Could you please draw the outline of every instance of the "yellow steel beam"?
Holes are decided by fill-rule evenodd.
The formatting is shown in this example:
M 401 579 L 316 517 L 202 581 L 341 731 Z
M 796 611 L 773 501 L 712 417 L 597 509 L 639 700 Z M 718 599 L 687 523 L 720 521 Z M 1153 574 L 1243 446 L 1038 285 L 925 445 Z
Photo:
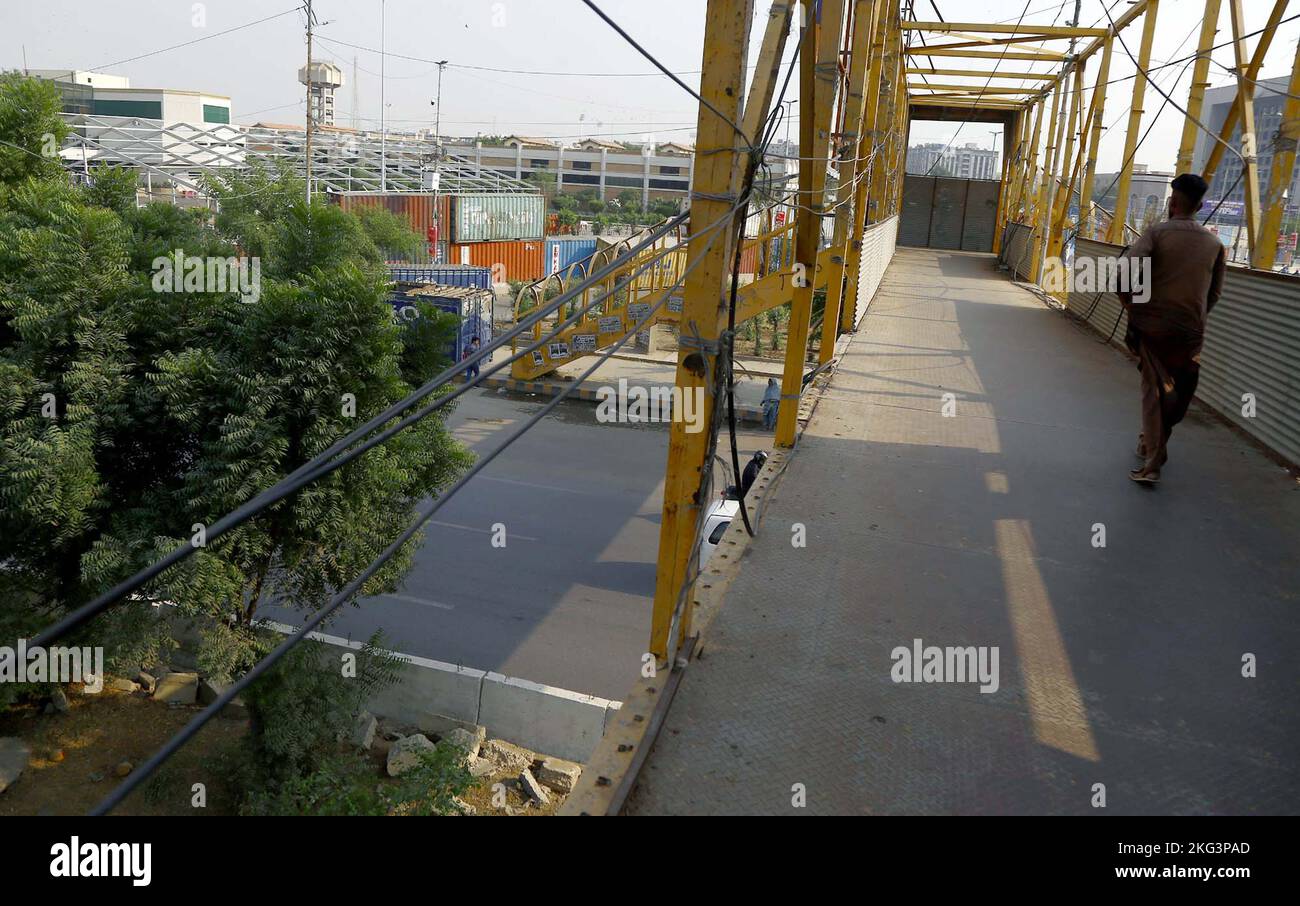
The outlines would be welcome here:
M 1278 231 L 1282 229 L 1282 218 L 1286 212 L 1286 190 L 1295 171 L 1296 159 L 1296 143 L 1300 136 L 1300 44 L 1296 44 L 1296 61 L 1291 67 L 1291 82 L 1287 89 L 1287 100 L 1282 109 L 1282 121 L 1273 140 L 1273 165 L 1270 169 L 1268 203 L 1265 207 L 1252 261 L 1253 265 L 1262 270 L 1272 270 L 1278 256 Z
M 1092 111 L 1089 118 L 1091 129 L 1091 137 L 1088 143 L 1088 155 L 1080 195 L 1081 199 L 1080 212 L 1079 235 L 1088 238 L 1092 238 L 1088 231 L 1091 216 L 1093 184 L 1095 180 L 1098 150 L 1103 127 L 1102 121 L 1105 107 L 1106 92 L 1109 75 L 1113 44 L 1113 39 L 1107 39 L 1104 44 L 1101 62 L 1093 94 Z
M 1029 87 L 1023 86 L 985 86 L 981 84 L 931 83 L 926 82 L 919 83 L 908 83 L 907 87 L 910 91 L 929 90 L 937 92 L 957 92 L 973 94 L 997 95 L 1008 94 L 1024 94 L 1033 90 Z
M 1003 109 L 1016 110 L 1024 106 L 1024 102 L 1006 98 L 982 98 L 954 94 L 929 96 L 921 95 L 913 95 L 908 102 L 916 106 L 935 107 L 962 107 L 973 106 L 977 108 Z M 1026 100 L 1033 101 L 1032 96 Z
M 883 67 L 890 15 L 879 7 L 875 10 L 870 64 L 867 78 L 862 130 L 863 137 L 870 142 L 870 147 L 877 157 L 882 153 L 881 135 L 884 67 Z M 864 180 L 867 190 L 865 209 L 866 223 L 872 223 L 879 219 L 877 215 L 878 197 L 875 183 L 876 161 L 873 157 Z
M 901 34 L 896 27 L 898 16 L 896 11 L 890 10 L 883 17 L 882 67 L 878 79 L 880 85 L 879 104 L 874 128 L 877 153 L 870 172 L 869 201 L 870 219 L 875 222 L 889 217 L 887 183 L 889 156 L 900 87 L 899 81 L 895 76 L 900 67 Z
M 1021 188 L 1021 224 L 1032 224 L 1034 220 L 1034 192 L 1039 170 L 1039 143 L 1043 134 L 1043 114 L 1048 111 L 1048 97 L 1043 97 L 1037 104 L 1034 114 L 1034 134 L 1030 140 L 1030 151 L 1024 160 L 1023 186 Z
M 1004 60 L 1042 62 L 1059 62 L 1065 59 L 1065 53 L 1040 49 L 1035 51 L 995 51 L 966 49 L 972 45 L 962 44 L 946 44 L 942 45 L 913 46 L 906 49 L 905 53 L 911 56 L 956 57 L 989 60 Z
M 1064 243 L 1064 224 L 1074 192 L 1078 173 L 1077 163 L 1072 165 L 1076 137 L 1083 114 L 1082 103 L 1085 64 L 1081 61 L 1074 66 L 1074 84 L 1070 119 L 1067 130 L 1066 145 L 1061 157 L 1061 172 L 1070 167 L 1068 181 L 1064 182 L 1065 193 L 1058 193 L 1053 186 L 1053 196 L 1058 195 L 1051 208 L 1046 252 L 1048 259 L 1059 259 Z M 1080 141 L 1080 153 L 1084 149 Z
M 1030 269 L 1029 276 L 1031 282 L 1038 282 L 1041 268 L 1043 248 L 1046 238 L 1055 169 L 1059 152 L 1061 136 L 1065 118 L 1062 114 L 1068 91 L 1068 86 L 1059 81 L 1053 91 L 1052 113 L 1047 138 L 1048 145 L 1044 157 L 1044 174 L 1034 204 L 1032 222 Z
M 1128 196 L 1131 183 L 1133 160 L 1138 139 L 1147 80 L 1142 71 L 1149 71 L 1151 53 L 1159 4 L 1158 0 L 1149 0 L 1144 17 L 1141 43 L 1138 60 L 1138 70 L 1135 75 L 1132 98 L 1118 187 L 1118 194 L 1113 218 L 1107 236 L 1107 241 L 1113 244 L 1123 244 L 1128 205 Z
M 1248 249 L 1252 258 L 1258 237 L 1258 228 L 1260 217 L 1259 184 L 1256 143 L 1257 139 L 1253 104 L 1254 96 L 1254 83 L 1241 78 L 1247 63 L 1247 55 L 1245 38 L 1246 28 L 1242 12 L 1241 0 L 1229 0 L 1236 68 L 1239 84 L 1237 96 L 1240 100 L 1242 123 L 1241 155 L 1244 163 L 1244 203 Z
M 1108 30 L 1099 28 L 1080 28 L 1071 26 L 1037 25 L 1028 24 L 910 21 L 904 21 L 901 30 L 940 33 L 969 33 L 1048 36 L 1067 38 L 1076 37 L 1092 37 L 1106 34 Z
M 863 140 L 862 118 L 872 32 L 870 26 L 875 0 L 852 0 L 849 22 L 852 28 L 849 66 L 844 113 L 845 144 L 839 153 L 837 196 L 832 249 L 836 250 L 829 273 L 819 353 L 819 363 L 829 362 L 839 332 L 841 307 L 843 303 L 849 254 L 848 243 L 856 237 L 850 235 L 857 218 L 857 211 L 849 205 L 857 196 L 858 174 L 865 171 L 863 158 L 868 154 L 869 142 Z
M 859 28 L 868 27 L 871 41 L 859 131 L 858 158 L 878 153 L 877 115 L 880 96 L 880 76 L 883 63 L 885 15 L 885 6 L 892 0 L 876 0 L 872 7 L 869 21 L 858 24 Z M 844 331 L 853 329 L 857 322 L 858 281 L 863 232 L 869 220 L 871 160 L 859 161 L 857 167 L 853 214 L 854 224 L 846 261 L 847 285 L 841 310 L 840 329 Z
M 1001 251 L 1001 238 L 1008 205 L 1010 198 L 1010 175 L 1013 167 L 1012 160 L 1019 152 L 1021 126 L 1023 115 L 1016 115 L 1004 128 L 1000 183 L 994 221 L 994 229 L 991 252 L 996 256 Z
M 1078 146 L 1071 169 L 1067 192 L 1058 209 L 1049 255 L 1060 256 L 1064 247 L 1064 231 L 1067 225 L 1069 206 L 1076 194 L 1080 200 L 1080 219 L 1087 205 L 1081 190 L 1076 189 L 1084 172 L 1085 162 L 1088 156 L 1089 126 L 1093 119 L 1099 94 L 1094 90 L 1086 113 L 1082 112 L 1081 105 L 1077 134 Z M 1080 61 L 1080 67 L 1084 67 L 1084 61 Z M 1080 105 L 1083 97 L 1080 93 Z
M 747 155 L 733 125 L 742 116 L 741 100 L 746 80 L 746 57 L 754 0 L 708 0 L 699 95 L 714 107 L 699 106 L 694 177 L 696 192 L 691 209 L 690 235 L 698 237 L 688 245 L 688 274 L 684 285 L 683 322 L 693 324 L 705 349 L 683 344 L 678 356 L 676 384 L 682 394 L 702 397 L 702 424 L 710 424 L 718 398 L 708 392 L 718 385 L 712 373 L 717 356 L 707 352 L 707 344 L 716 342 L 726 324 L 726 287 L 731 261 L 733 234 L 729 218 L 736 217 L 731 200 L 739 194 Z M 709 460 L 710 431 L 689 431 L 685 421 L 673 420 L 670 429 L 650 641 L 650 650 L 658 663 L 665 665 L 689 633 L 691 617 L 690 597 L 693 546 L 702 509 L 709 502 L 700 498 L 700 487 L 712 464 Z M 706 237 L 703 230 L 721 220 L 721 225 Z
M 1108 39 L 1123 30 L 1145 12 L 1150 0 L 1139 0 L 1113 21 L 1113 27 L 1107 29 L 1105 35 L 1096 38 L 1082 51 L 1077 55 L 1081 59 L 1086 59 L 1102 47 Z
M 909 75 L 963 76 L 983 78 L 991 78 L 1042 81 L 1053 81 L 1056 77 L 1056 73 L 1038 73 L 1021 71 L 972 70 L 941 68 L 929 69 L 922 67 L 908 67 L 905 73 Z
M 770 6 L 759 57 L 761 70 L 756 70 L 744 108 L 743 132 L 755 142 L 761 140 L 760 130 L 766 121 L 781 73 L 781 62 L 792 19 L 793 0 L 776 0 Z
M 889 216 L 897 214 L 901 208 L 901 199 L 905 175 L 906 144 L 910 129 L 910 106 L 907 102 L 906 90 L 900 87 L 896 96 L 896 116 L 892 138 L 890 171 L 891 177 L 889 201 Z M 904 84 L 905 57 L 900 53 L 894 53 L 894 83 L 899 86 Z
M 1028 131 L 1032 113 L 1027 109 L 1014 114 L 1014 138 L 1010 144 L 1004 143 L 1003 174 L 1003 189 L 1000 194 L 999 218 L 995 235 L 995 242 L 1000 246 L 1000 236 L 1007 222 L 1015 215 L 1017 202 L 1017 193 L 1019 186 L 1019 177 L 1028 142 Z
M 1197 58 L 1194 66 L 1186 113 L 1175 169 L 1175 175 L 1191 171 L 1195 148 L 1199 133 L 1199 128 L 1196 121 L 1201 119 L 1204 97 L 1209 81 L 1212 48 L 1217 30 L 1221 7 L 1221 0 L 1205 0 L 1205 9 L 1198 41 Z
M 1253 266 L 1259 269 L 1272 270 L 1275 264 L 1279 234 L 1281 228 L 1286 200 L 1284 195 L 1293 175 L 1297 153 L 1297 142 L 1300 137 L 1300 43 L 1298 45 L 1286 99 L 1278 130 L 1273 140 L 1273 155 L 1268 186 L 1267 203 L 1261 223 L 1252 261 Z
M 1219 133 L 1217 141 L 1212 145 L 1209 157 L 1202 172 L 1202 176 L 1207 182 L 1211 182 L 1230 142 L 1242 113 L 1241 99 L 1239 94 L 1229 109 Z M 1257 81 L 1265 57 L 1277 30 L 1277 26 L 1288 6 L 1288 0 L 1276 0 L 1264 29 L 1260 35 L 1253 55 L 1244 75 L 1247 80 Z
M 805 355 L 809 336 L 813 281 L 819 243 L 827 167 L 820 162 L 827 158 L 830 124 L 838 75 L 837 63 L 845 0 L 823 0 L 818 11 L 811 12 L 803 34 L 800 53 L 800 156 L 804 159 L 799 170 L 797 197 L 801 206 L 796 217 L 795 262 L 804 267 L 807 277 L 794 291 L 787 335 L 787 347 L 782 380 L 782 397 L 778 412 L 775 441 L 777 446 L 790 447 L 794 442 Z

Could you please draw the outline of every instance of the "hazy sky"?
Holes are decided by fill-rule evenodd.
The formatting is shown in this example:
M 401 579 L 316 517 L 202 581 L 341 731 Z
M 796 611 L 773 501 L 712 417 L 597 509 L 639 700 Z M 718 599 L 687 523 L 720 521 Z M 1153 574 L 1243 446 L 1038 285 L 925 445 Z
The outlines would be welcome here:
M 450 61 L 443 78 L 443 131 L 448 134 L 515 133 L 571 137 L 601 133 L 632 140 L 690 139 L 697 114 L 691 98 L 663 76 L 614 76 L 610 73 L 651 73 L 650 64 L 578 0 L 315 0 L 319 26 L 315 55 L 341 65 L 348 83 L 338 97 L 339 124 L 352 123 L 354 58 L 358 118 L 362 126 L 377 127 L 381 109 L 378 49 L 383 42 L 387 117 L 392 126 L 431 126 L 439 58 Z M 304 18 L 291 0 L 46 0 L 3 0 L 0 10 L 0 68 L 28 67 L 94 69 L 129 76 L 133 86 L 201 90 L 231 96 L 235 121 L 303 122 L 302 89 L 295 76 L 305 57 Z M 698 82 L 706 0 L 597 0 L 602 8 L 693 87 Z M 1202 6 L 1201 0 L 1162 0 L 1153 58 L 1161 62 L 1193 52 Z M 1022 0 L 937 0 L 946 21 L 1015 21 L 1024 7 Z M 1181 129 L 1181 115 L 1169 105 L 1136 159 L 1156 169 L 1171 167 Z M 1105 122 L 1120 122 L 1102 139 L 1100 169 L 1115 168 L 1122 154 L 1124 118 L 1133 84 L 1131 79 L 1111 85 Z M 1300 19 L 1280 27 L 1264 67 L 1264 77 L 1288 74 L 1300 35 Z M 1031 0 L 1025 22 L 1063 24 L 1073 13 L 1074 1 Z M 1158 84 L 1184 105 L 1192 71 L 1179 65 L 1154 72 Z M 957 124 L 916 123 L 911 141 L 948 141 Z M 1248 30 L 1262 27 L 1272 2 L 1245 0 Z M 956 142 L 993 143 L 986 124 L 963 126 Z M 1102 0 L 1082 0 L 1082 24 L 1104 23 Z M 1111 78 L 1130 76 L 1135 67 L 1117 44 Z M 1164 98 L 1149 89 L 1143 129 L 1155 115 Z M 916 0 L 917 19 L 935 19 L 929 0 Z M 1124 33 L 1130 49 L 1138 53 L 1140 23 Z M 1003 69 L 1046 68 L 1048 64 L 1007 61 Z M 1228 84 L 1228 72 L 1214 65 L 1210 84 Z M 1225 2 L 1218 42 L 1231 34 Z M 1217 62 L 1233 64 L 1230 47 L 1215 52 Z M 982 79 L 943 77 L 945 81 L 984 83 Z M 1114 16 L 1127 9 L 1127 0 L 1117 0 Z M 188 47 L 156 52 L 210 35 Z M 797 98 L 797 75 L 786 97 Z M 764 16 L 756 17 L 753 47 Z M 542 75 L 490 70 L 536 70 Z

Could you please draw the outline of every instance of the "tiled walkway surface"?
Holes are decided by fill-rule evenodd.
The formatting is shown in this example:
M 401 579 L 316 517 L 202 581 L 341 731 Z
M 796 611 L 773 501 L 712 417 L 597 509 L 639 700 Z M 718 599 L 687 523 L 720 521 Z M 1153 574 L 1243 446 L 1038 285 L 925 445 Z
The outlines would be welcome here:
M 1148 491 L 1127 480 L 1138 423 L 1138 376 L 1132 364 L 998 273 L 989 256 L 900 248 L 765 514 L 764 528 L 711 631 L 703 658 L 690 667 L 628 810 L 634 813 L 790 813 L 801 788 L 809 813 L 1092 813 L 1102 783 L 1109 813 L 1300 813 L 1300 485 L 1239 436 L 1196 407 L 1175 434 L 1161 486 Z M 999 688 L 985 694 L 973 683 L 895 683 L 891 653 L 918 640 L 925 646 L 997 646 Z M 806 525 L 807 547 L 791 546 L 793 523 Z M 1245 656 L 1254 655 L 1258 676 L 1242 677 Z M 944 417 L 945 393 L 956 412 Z

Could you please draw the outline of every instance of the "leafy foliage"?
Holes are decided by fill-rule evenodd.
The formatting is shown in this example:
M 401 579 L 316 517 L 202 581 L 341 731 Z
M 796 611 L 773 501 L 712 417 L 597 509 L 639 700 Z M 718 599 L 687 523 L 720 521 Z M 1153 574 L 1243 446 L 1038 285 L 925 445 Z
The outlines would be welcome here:
M 279 479 L 446 366 L 443 349 L 455 321 L 430 310 L 414 325 L 395 322 L 377 246 L 363 221 L 336 207 L 302 200 L 302 182 L 286 172 L 250 171 L 213 188 L 222 205 L 216 217 L 159 203 L 136 209 L 128 173 L 98 170 L 88 188 L 73 188 L 59 169 L 16 164 L 17 158 L 0 155 L 0 632 L 22 636 L 113 585 Z M 250 625 L 267 599 L 306 610 L 318 609 L 390 543 L 412 519 L 416 503 L 451 483 L 473 459 L 446 431 L 444 409 L 217 540 L 160 577 L 133 602 L 116 607 L 89 625 L 77 644 L 103 644 L 111 664 L 157 660 L 170 638 L 151 603 L 169 603 L 204 627 L 200 659 L 220 675 L 236 675 L 257 655 Z M 155 259 L 177 253 L 207 256 L 256 255 L 261 263 L 260 295 L 251 305 L 231 290 L 157 292 L 151 280 Z M 57 102 L 27 79 L 0 79 L 0 141 L 22 144 L 53 124 L 14 117 L 18 106 Z M 364 595 L 393 590 L 408 567 L 418 536 L 364 586 Z
M 62 108 L 62 100 L 58 88 L 51 82 L 27 78 L 16 72 L 0 72 L 0 137 L 5 141 L 0 146 L 0 184 L 13 184 L 29 177 L 57 177 L 62 171 L 57 153 L 69 131 L 59 115 Z

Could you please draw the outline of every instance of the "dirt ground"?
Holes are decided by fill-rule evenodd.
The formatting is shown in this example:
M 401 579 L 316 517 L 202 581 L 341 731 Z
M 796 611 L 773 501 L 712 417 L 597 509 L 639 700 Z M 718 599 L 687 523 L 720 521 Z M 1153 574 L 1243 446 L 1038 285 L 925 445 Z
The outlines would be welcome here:
M 0 715 L 0 736 L 21 736 L 32 749 L 32 757 L 20 780 L 0 795 L 0 816 L 33 815 L 74 815 L 86 813 L 113 789 L 118 780 L 114 770 L 125 761 L 137 766 L 192 718 L 198 707 L 173 707 L 138 696 L 106 689 L 97 695 L 69 695 L 70 711 L 45 716 L 38 705 L 19 705 Z M 219 718 L 209 724 L 113 812 L 118 815 L 232 815 L 236 798 L 226 782 L 229 772 L 222 769 L 248 728 L 246 722 Z M 195 782 L 206 786 L 206 808 L 196 808 L 191 804 Z
M 40 704 L 18 705 L 0 714 L 0 736 L 21 736 L 31 748 L 32 756 L 22 777 L 0 796 L 0 816 L 85 814 L 105 797 L 119 781 L 114 771 L 125 761 L 136 767 L 179 730 L 201 709 L 197 706 L 173 707 L 142 696 L 106 689 L 97 695 L 69 695 L 70 711 L 45 715 Z M 239 791 L 229 783 L 239 743 L 248 729 L 246 720 L 214 719 L 112 813 L 145 816 L 236 815 Z M 499 771 L 481 778 L 461 797 L 479 816 L 537 816 L 553 814 L 560 805 L 560 797 L 552 793 L 549 805 L 537 807 L 518 789 L 517 772 Z M 388 780 L 384 770 L 387 744 L 378 743 L 369 756 L 382 783 Z M 206 807 L 194 807 L 193 784 L 205 785 Z M 505 784 L 505 808 L 494 805 L 494 785 Z

